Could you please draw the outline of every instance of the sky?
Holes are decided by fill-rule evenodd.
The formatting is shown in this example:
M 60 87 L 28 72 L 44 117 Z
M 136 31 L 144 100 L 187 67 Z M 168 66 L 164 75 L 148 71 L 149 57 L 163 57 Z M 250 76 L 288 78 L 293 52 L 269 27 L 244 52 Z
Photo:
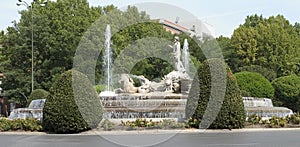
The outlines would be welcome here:
M 275 16 L 279 14 L 283 15 L 287 19 L 293 24 L 296 22 L 300 22 L 300 0 L 290 0 L 286 1 L 280 0 L 215 0 L 183 0 L 179 1 L 171 0 L 88 0 L 89 4 L 93 6 L 103 6 L 113 4 L 119 8 L 123 8 L 129 5 L 136 5 L 138 6 L 147 2 L 157 2 L 162 4 L 166 4 L 177 7 L 179 9 L 185 10 L 209 26 L 214 36 L 219 36 L 221 35 L 229 37 L 231 36 L 233 32 L 239 25 L 244 23 L 246 16 L 256 14 L 263 15 L 264 17 Z M 0 30 L 5 30 L 8 26 L 12 26 L 12 21 L 14 20 L 19 21 L 20 17 L 19 11 L 27 8 L 25 7 L 20 7 L 16 6 L 17 0 L 1 0 L 0 11 Z M 171 21 L 175 21 L 179 14 L 175 14 L 176 10 L 171 10 L 169 14 L 175 13 L 172 15 L 168 15 L 166 19 Z M 179 22 L 182 21 L 184 16 L 179 17 Z M 29 3 L 34 0 L 23 0 Z M 154 14 L 149 16 L 154 17 Z M 153 10 L 151 13 L 155 13 Z

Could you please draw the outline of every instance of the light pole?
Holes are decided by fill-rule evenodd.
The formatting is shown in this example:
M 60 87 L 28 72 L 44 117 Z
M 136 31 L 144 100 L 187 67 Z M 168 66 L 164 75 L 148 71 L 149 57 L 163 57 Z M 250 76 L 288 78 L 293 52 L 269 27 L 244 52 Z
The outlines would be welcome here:
M 19 6 L 23 5 L 27 7 L 27 8 L 31 10 L 31 61 L 32 59 L 31 64 L 31 93 L 34 89 L 34 50 L 33 52 L 34 48 L 33 50 L 34 46 L 34 34 L 33 19 L 34 12 L 32 11 L 34 11 L 33 6 L 33 4 L 30 6 L 27 2 L 22 0 L 18 0 L 18 3 L 15 5 Z M 48 1 L 44 2 L 41 6 L 44 6 L 47 2 Z M 37 0 L 33 0 L 34 3 Z

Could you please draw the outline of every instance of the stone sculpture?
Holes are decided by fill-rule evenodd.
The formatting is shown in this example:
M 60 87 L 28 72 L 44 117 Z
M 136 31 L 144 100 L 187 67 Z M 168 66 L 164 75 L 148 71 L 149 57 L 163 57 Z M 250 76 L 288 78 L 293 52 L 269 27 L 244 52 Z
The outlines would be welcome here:
M 181 61 L 181 50 L 180 45 L 179 38 L 177 35 L 174 39 L 174 45 L 170 45 L 173 49 L 174 60 L 175 66 L 175 70 L 164 76 L 160 82 L 153 82 L 149 80 L 142 75 L 139 76 L 124 74 L 121 75 L 121 80 L 118 82 L 123 82 L 123 89 L 119 89 L 114 92 L 119 93 L 141 93 L 160 92 L 177 93 L 181 93 L 181 85 L 182 87 L 181 81 L 187 81 L 191 80 L 189 76 L 185 71 L 186 71 Z M 132 78 L 132 77 L 136 78 L 140 81 L 141 85 L 142 86 L 136 87 L 134 86 L 134 82 Z M 191 84 L 188 82 L 184 82 L 189 84 Z M 186 85 L 184 86 L 188 86 L 190 85 Z M 190 88 L 186 88 L 184 89 L 188 89 Z

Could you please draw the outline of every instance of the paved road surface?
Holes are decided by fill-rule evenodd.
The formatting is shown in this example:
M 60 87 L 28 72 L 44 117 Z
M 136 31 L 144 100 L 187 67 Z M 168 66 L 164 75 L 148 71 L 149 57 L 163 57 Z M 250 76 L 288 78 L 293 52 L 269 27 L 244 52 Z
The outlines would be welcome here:
M 196 133 L 180 133 L 176 134 L 162 133 L 154 133 L 138 134 L 134 133 L 125 135 L 114 135 L 110 134 L 102 135 L 56 135 L 54 134 L 38 135 L 4 134 L 0 134 L 0 147 L 109 147 L 132 146 L 147 146 L 152 145 L 160 147 L 233 147 L 282 147 L 300 147 L 300 129 L 296 130 L 270 131 L 231 132 L 226 131 L 224 132 Z

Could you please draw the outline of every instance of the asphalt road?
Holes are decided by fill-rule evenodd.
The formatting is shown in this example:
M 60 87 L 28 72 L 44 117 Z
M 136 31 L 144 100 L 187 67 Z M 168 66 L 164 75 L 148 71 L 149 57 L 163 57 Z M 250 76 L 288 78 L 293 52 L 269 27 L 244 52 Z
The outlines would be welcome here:
M 0 133 L 0 147 L 109 147 L 132 146 L 147 146 L 170 147 L 240 147 L 289 147 L 300 147 L 300 129 L 297 130 L 267 131 L 231 132 L 225 131 L 225 132 L 195 133 L 152 133 L 140 134 L 138 133 L 115 135 L 119 133 L 117 132 L 115 134 L 97 135 L 60 135 L 52 134 L 36 135 L 6 134 Z

